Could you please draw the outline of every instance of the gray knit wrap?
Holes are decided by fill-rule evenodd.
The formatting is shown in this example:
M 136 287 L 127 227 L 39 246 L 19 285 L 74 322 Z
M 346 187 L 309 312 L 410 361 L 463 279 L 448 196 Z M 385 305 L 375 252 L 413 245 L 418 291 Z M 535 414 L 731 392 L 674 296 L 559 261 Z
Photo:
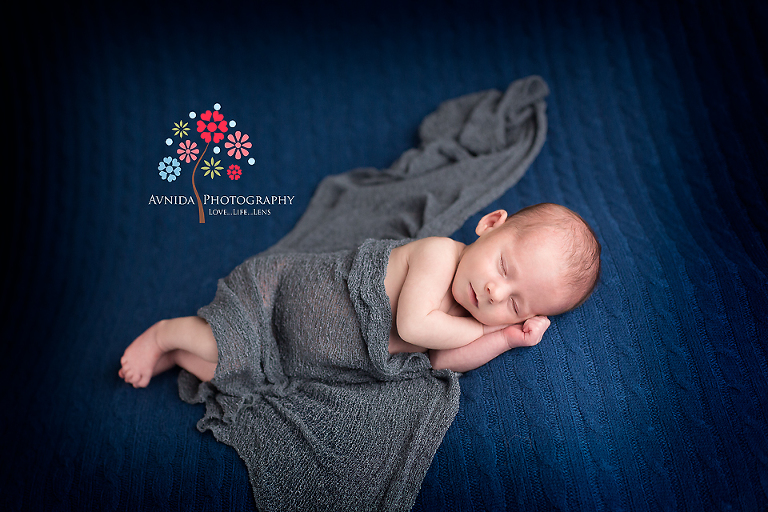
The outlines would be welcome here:
M 429 464 L 458 408 L 459 394 L 458 378 L 452 371 L 433 372 L 425 354 L 388 355 L 388 339 L 392 320 L 384 280 L 388 257 L 395 242 L 367 241 L 358 250 L 324 254 L 285 254 L 251 258 L 220 282 L 215 300 L 197 313 L 209 322 L 219 343 L 219 361 L 214 380 L 202 385 L 188 374 L 179 380 L 183 400 L 208 404 L 198 428 L 211 431 L 218 440 L 234 447 L 248 466 L 257 506 L 263 510 L 407 510 L 412 504 Z

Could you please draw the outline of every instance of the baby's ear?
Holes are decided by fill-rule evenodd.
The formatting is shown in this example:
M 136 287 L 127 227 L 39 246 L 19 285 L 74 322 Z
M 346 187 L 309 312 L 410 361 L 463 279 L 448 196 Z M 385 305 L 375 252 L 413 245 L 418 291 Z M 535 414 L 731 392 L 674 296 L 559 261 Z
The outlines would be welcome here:
M 479 236 L 486 232 L 504 224 L 508 216 L 507 211 L 500 209 L 485 215 L 480 220 L 476 229 L 476 234 Z

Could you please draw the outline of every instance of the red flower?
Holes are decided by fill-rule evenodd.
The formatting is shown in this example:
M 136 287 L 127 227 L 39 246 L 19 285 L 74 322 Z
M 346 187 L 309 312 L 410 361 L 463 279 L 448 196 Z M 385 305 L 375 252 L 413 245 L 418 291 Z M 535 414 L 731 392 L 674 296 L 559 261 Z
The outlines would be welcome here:
M 203 140 L 209 143 L 213 140 L 215 144 L 220 142 L 224 138 L 224 134 L 222 132 L 228 131 L 227 123 L 217 109 L 212 112 L 209 110 L 199 116 L 201 119 L 197 121 L 197 131 L 200 132 Z
M 227 173 L 231 180 L 239 180 L 242 174 L 242 170 L 241 170 L 240 166 L 234 164 L 229 166 Z

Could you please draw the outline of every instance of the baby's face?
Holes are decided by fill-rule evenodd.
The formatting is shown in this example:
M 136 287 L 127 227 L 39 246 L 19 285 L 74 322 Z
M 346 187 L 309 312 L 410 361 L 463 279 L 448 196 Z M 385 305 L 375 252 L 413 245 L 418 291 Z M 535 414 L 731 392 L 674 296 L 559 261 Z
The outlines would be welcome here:
M 452 285 L 452 293 L 455 300 L 480 322 L 490 326 L 521 323 L 534 316 L 541 315 L 545 316 L 554 315 L 568 309 L 574 293 L 564 285 L 563 272 L 563 257 L 554 232 L 547 229 L 521 236 L 513 228 L 491 227 L 481 234 L 476 242 L 465 247 L 457 268 Z

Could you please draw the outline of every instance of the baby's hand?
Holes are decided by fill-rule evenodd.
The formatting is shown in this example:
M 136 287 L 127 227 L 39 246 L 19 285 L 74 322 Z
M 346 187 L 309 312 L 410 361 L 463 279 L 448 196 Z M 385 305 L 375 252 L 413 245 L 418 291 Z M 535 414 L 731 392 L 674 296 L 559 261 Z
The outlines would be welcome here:
M 503 332 L 506 340 L 510 348 L 525 347 L 530 347 L 538 344 L 541 340 L 545 332 L 552 322 L 545 316 L 535 316 L 525 321 L 523 324 L 517 324 L 506 327 Z

